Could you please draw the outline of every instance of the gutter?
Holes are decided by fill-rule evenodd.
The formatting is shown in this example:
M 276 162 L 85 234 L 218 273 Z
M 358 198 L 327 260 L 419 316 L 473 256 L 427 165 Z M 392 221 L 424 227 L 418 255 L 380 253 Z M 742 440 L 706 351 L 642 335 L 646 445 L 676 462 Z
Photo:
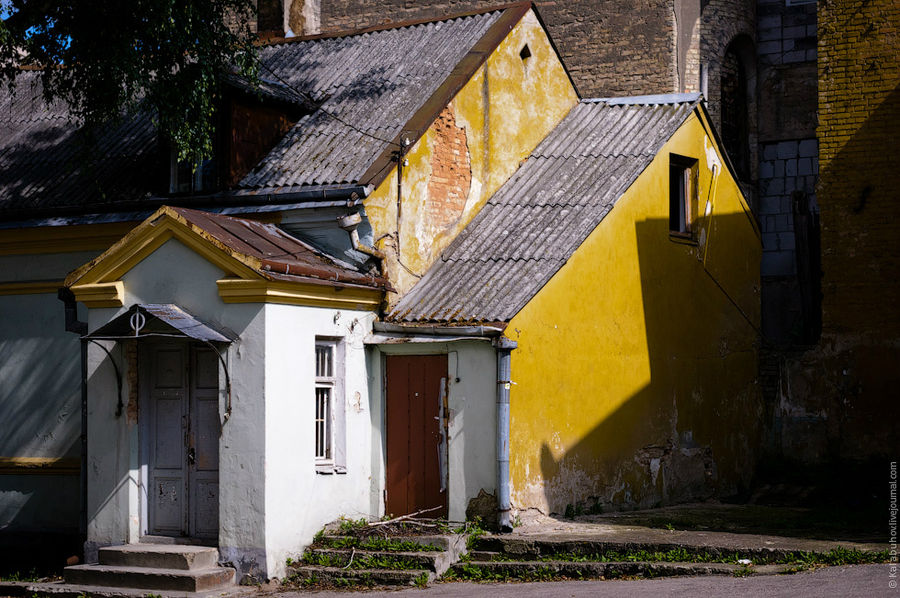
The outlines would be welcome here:
M 498 464 L 497 474 L 498 525 L 501 532 L 508 533 L 513 530 L 510 518 L 511 507 L 509 469 L 510 411 L 510 402 L 509 393 L 511 385 L 511 351 L 517 347 L 516 342 L 502 336 L 494 339 L 493 343 L 498 352 L 497 367 L 497 460 Z
M 145 219 L 161 206 L 185 207 L 223 214 L 253 213 L 307 208 L 352 207 L 357 205 L 374 190 L 371 185 L 349 185 L 345 186 L 324 186 L 283 193 L 223 193 L 206 195 L 154 196 L 143 200 L 114 203 L 108 207 L 116 211 L 91 214 L 85 213 L 77 208 L 11 211 L 6 212 L 0 222 L 0 229 L 136 221 Z M 11 220 L 18 217 L 22 220 Z
M 392 334 L 409 335 L 442 336 L 483 338 L 488 337 L 499 337 L 505 329 L 494 326 L 450 326 L 428 325 L 407 325 L 376 321 L 373 328 L 377 332 Z
M 82 337 L 88 333 L 88 323 L 77 320 L 77 303 L 71 289 L 65 287 L 58 289 L 57 296 L 64 303 L 65 317 L 65 330 L 79 335 L 81 370 L 81 426 L 80 449 L 80 498 L 79 529 L 84 543 L 87 539 L 87 427 L 88 423 L 87 412 L 87 340 Z

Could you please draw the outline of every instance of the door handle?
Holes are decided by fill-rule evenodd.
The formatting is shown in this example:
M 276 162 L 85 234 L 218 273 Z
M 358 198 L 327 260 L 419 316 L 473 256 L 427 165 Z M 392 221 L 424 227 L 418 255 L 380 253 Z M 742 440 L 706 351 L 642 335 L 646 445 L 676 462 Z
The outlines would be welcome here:
M 188 451 L 188 460 L 189 464 L 193 465 L 195 462 L 195 450 L 192 446 Z

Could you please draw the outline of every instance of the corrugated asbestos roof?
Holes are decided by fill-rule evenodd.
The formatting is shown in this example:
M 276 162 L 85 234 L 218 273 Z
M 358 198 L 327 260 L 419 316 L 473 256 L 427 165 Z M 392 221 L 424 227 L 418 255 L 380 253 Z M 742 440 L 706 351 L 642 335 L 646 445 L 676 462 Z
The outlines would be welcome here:
M 239 183 L 236 195 L 288 192 L 324 185 L 356 183 L 419 109 L 429 100 L 463 59 L 503 15 L 503 10 L 480 14 L 338 37 L 283 42 L 260 48 L 262 86 L 259 92 L 260 97 L 304 106 L 308 99 L 320 107 L 297 122 L 284 139 Z M 71 119 L 67 107 L 59 101 L 48 107 L 42 99 L 38 73 L 25 71 L 19 74 L 16 94 L 11 95 L 4 84 L 0 89 L 0 215 L 29 214 L 37 210 L 54 214 L 64 210 L 82 212 L 121 209 L 136 209 L 159 187 L 164 174 L 158 168 L 156 136 L 149 114 L 129 116 L 116 126 L 104 128 L 97 140 L 88 139 Z M 247 83 L 237 76 L 226 76 L 227 82 L 241 89 Z
M 342 37 L 283 43 L 261 48 L 262 76 L 274 76 L 322 104 L 318 110 L 303 117 L 262 162 L 239 183 L 240 188 L 291 187 L 320 184 L 356 183 L 426 100 L 432 96 L 460 61 L 497 20 L 502 13 L 498 11 L 454 19 Z
M 491 199 L 387 318 L 397 322 L 475 323 L 508 321 L 541 289 L 591 233 L 694 108 L 700 96 L 685 97 L 660 96 L 611 100 L 584 100 L 578 103 Z
M 66 105 L 58 101 L 48 106 L 44 103 L 38 73 L 22 71 L 17 78 L 16 94 L 11 95 L 4 84 L 0 90 L 0 211 L 65 208 L 75 205 L 102 209 L 118 198 L 125 197 L 133 200 L 145 197 L 153 186 L 152 176 L 160 173 L 155 169 L 156 137 L 149 114 L 143 113 L 124 118 L 121 122 L 94 132 L 94 138 L 73 123 Z

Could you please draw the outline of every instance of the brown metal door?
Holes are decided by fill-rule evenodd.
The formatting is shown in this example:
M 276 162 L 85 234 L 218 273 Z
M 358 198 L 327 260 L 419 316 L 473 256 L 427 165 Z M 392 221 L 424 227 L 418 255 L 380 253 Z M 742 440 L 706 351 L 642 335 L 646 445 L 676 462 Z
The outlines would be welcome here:
M 399 516 L 437 507 L 441 508 L 427 513 L 427 517 L 447 517 L 447 493 L 442 483 L 445 478 L 446 458 L 446 442 L 442 442 L 444 427 L 442 403 L 445 397 L 444 389 L 447 373 L 447 355 L 429 355 L 425 356 L 387 356 L 386 361 L 386 435 L 387 439 L 386 496 L 386 514 Z

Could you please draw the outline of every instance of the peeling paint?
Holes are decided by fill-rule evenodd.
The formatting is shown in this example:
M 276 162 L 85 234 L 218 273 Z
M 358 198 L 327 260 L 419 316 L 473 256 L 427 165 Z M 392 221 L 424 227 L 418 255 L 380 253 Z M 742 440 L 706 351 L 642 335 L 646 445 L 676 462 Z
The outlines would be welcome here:
M 365 208 L 374 232 L 376 247 L 386 253 L 385 271 L 399 293 L 388 296 L 389 308 L 413 285 L 537 145 L 577 102 L 577 96 L 537 17 L 529 10 L 418 141 L 411 146 L 405 157 L 408 162 L 402 169 L 400 219 L 397 210 L 397 168 L 365 199 Z M 531 50 L 527 71 L 519 52 L 526 42 Z

